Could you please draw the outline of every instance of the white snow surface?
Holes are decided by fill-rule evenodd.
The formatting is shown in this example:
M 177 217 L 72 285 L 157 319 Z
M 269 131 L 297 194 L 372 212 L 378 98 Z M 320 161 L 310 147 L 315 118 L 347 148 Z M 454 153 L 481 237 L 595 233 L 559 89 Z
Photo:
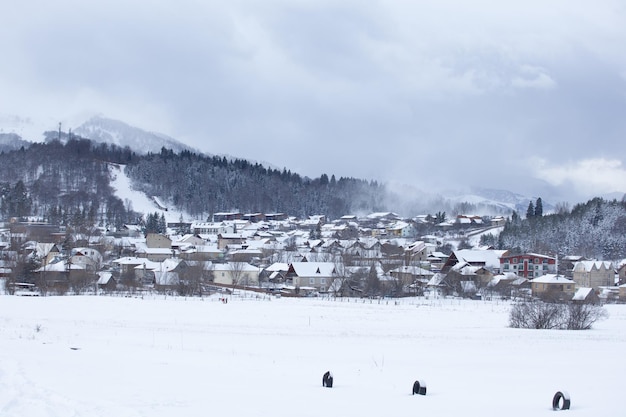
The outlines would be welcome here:
M 129 201 L 134 211 L 141 213 L 145 215 L 153 213 L 163 214 L 167 222 L 178 222 L 181 217 L 181 211 L 165 210 L 161 209 L 155 202 L 154 197 L 150 197 L 142 192 L 133 189 L 131 181 L 124 171 L 125 165 L 109 164 L 109 169 L 111 177 L 111 185 L 115 190 L 115 195 L 124 202 Z M 182 213 L 183 220 L 189 221 L 189 214 Z M 166 206 L 166 204 L 161 202 L 162 206 Z
M 271 298 L 267 297 L 231 298 L 227 304 L 216 298 L 174 298 L 154 295 L 137 298 L 104 296 L 24 297 L 0 296 L 0 415 L 5 417 L 84 416 L 128 417 L 149 416 L 412 416 L 553 416 L 552 399 L 557 390 L 571 394 L 571 416 L 623 416 L 622 391 L 626 365 L 622 355 L 626 350 L 626 305 L 608 305 L 610 317 L 588 331 L 521 330 L 507 327 L 510 304 L 499 301 L 430 300 L 411 298 L 398 301 Z M 427 381 L 426 396 L 410 394 L 415 380 Z M 334 388 L 322 388 L 322 376 L 327 371 L 334 373 Z

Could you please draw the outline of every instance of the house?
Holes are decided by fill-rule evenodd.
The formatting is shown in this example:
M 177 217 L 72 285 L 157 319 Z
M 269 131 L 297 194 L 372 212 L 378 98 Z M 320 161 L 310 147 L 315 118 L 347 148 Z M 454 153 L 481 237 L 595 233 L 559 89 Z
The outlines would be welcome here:
M 466 249 L 462 250 L 456 250 L 449 256 L 442 268 L 442 272 L 446 273 L 455 265 L 460 262 L 465 262 L 473 266 L 478 266 L 483 267 L 495 273 L 500 270 L 500 258 L 509 252 L 505 250 L 491 250 L 493 249 L 483 250 Z
M 85 268 L 80 265 L 76 265 L 69 262 L 65 259 L 59 257 L 50 263 L 39 268 L 34 271 L 39 274 L 37 281 L 41 283 L 38 287 L 43 288 L 43 287 L 56 289 L 62 292 L 66 291 L 69 287 L 72 281 L 82 281 L 86 280 Z
M 164 235 L 156 233 L 148 233 L 146 236 L 146 245 L 148 248 L 152 248 L 171 249 L 172 245 L 172 240 L 168 237 Z
M 181 251 L 180 257 L 187 260 L 202 261 L 212 261 L 219 260 L 224 258 L 225 254 L 224 250 L 218 249 L 216 244 L 206 244 L 202 245 L 189 247 Z
M 41 260 L 42 265 L 46 265 L 52 262 L 61 255 L 61 249 L 59 245 L 52 243 L 46 243 L 30 241 L 23 244 L 22 249 L 25 254 L 31 254 Z
M 531 286 L 532 296 L 540 298 L 567 300 L 571 300 L 575 293 L 575 282 L 572 280 L 562 276 L 554 274 L 547 274 L 540 277 L 530 280 Z
M 520 277 L 532 279 L 543 275 L 556 273 L 556 258 L 536 253 L 527 253 L 525 254 L 507 254 L 500 257 L 500 273 L 505 274 L 510 272 L 516 274 Z
M 386 227 L 387 235 L 395 237 L 400 237 L 407 238 L 412 236 L 415 234 L 416 230 L 413 224 L 402 221 L 396 221 Z
M 575 263 L 572 272 L 572 278 L 578 287 L 588 287 L 596 290 L 604 286 L 615 286 L 615 274 L 612 262 L 606 261 L 580 261 Z
M 246 242 L 246 238 L 241 235 L 242 234 L 236 233 L 218 233 L 217 245 L 218 249 L 222 250 L 226 249 L 230 245 L 241 245 Z
M 163 290 L 173 287 L 179 283 L 179 274 L 187 268 L 188 264 L 184 260 L 177 258 L 169 258 L 159 262 L 147 261 L 142 264 L 135 267 L 135 272 L 136 280 L 146 285 L 154 285 L 154 288 L 158 290 Z
M 155 262 L 160 262 L 165 260 L 175 255 L 176 253 L 174 249 L 168 248 L 159 248 L 143 247 L 139 247 L 135 253 L 139 258 L 144 258 L 150 261 Z
M 288 219 L 288 218 L 287 214 L 283 213 L 266 213 L 265 216 L 265 220 L 268 221 L 284 221 Z
M 427 260 L 428 254 L 428 247 L 424 241 L 415 241 L 405 247 L 405 258 L 411 262 L 422 262 Z
M 484 289 L 483 293 L 492 294 L 498 294 L 504 297 L 511 297 L 513 292 L 514 286 L 514 282 L 519 278 L 515 273 L 507 272 L 509 273 L 495 275 L 492 278 Z
M 571 301 L 574 303 L 583 304 L 596 304 L 600 302 L 599 298 L 597 294 L 593 288 L 586 288 L 582 287 L 577 289 Z
M 420 267 L 416 266 L 402 266 L 396 268 L 389 271 L 389 274 L 395 279 L 402 281 L 403 285 L 407 286 L 411 284 L 418 284 L 418 286 L 426 286 L 434 274 L 432 271 L 424 269 Z
M 138 265 L 142 265 L 146 260 L 142 258 L 134 257 L 124 257 L 113 260 L 112 262 L 119 268 L 121 275 L 128 274 L 132 273 L 134 276 L 134 270 Z
M 618 297 L 620 301 L 625 302 L 626 302 L 626 284 L 623 284 L 619 286 L 619 293 Z
M 441 252 L 437 251 L 432 251 L 425 260 L 430 263 L 431 267 L 430 269 L 435 272 L 439 272 L 445 264 L 449 256 Z
M 257 286 L 259 282 L 259 268 L 244 262 L 229 262 L 225 263 L 216 263 L 208 265 L 205 272 L 209 275 L 209 280 L 216 284 L 238 286 Z
M 332 262 L 294 262 L 290 264 L 286 277 L 295 288 L 308 287 L 314 288 L 320 292 L 326 292 L 336 275 L 335 264 Z
M 103 260 L 102 256 L 99 251 L 91 248 L 75 248 L 71 250 L 70 261 L 73 264 L 82 266 L 85 270 L 96 271 L 100 269 Z
M 289 264 L 276 262 L 264 269 L 261 273 L 266 281 L 273 285 L 277 284 L 281 284 L 285 282 L 287 273 L 289 269 Z
M 190 229 L 192 234 L 197 235 L 215 235 L 233 233 L 234 231 L 234 227 L 232 224 L 228 224 L 224 222 L 192 222 Z
M 247 213 L 242 216 L 242 219 L 245 220 L 255 223 L 261 222 L 265 220 L 265 215 L 262 213 L 256 212 L 258 213 Z
M 99 277 L 97 283 L 97 287 L 102 290 L 108 292 L 114 291 L 117 287 L 117 283 L 111 272 L 99 272 L 98 275 Z
M 483 266 L 474 266 L 466 262 L 459 262 L 450 269 L 445 275 L 440 284 L 441 289 L 444 294 L 450 294 L 466 296 L 473 296 L 481 289 L 488 286 L 489 282 L 493 279 L 493 273 L 488 269 Z
M 573 275 L 573 268 L 576 263 L 582 261 L 589 260 L 582 256 L 576 255 L 566 255 L 558 259 L 558 269 L 557 273 L 571 278 Z
M 242 217 L 242 213 L 238 212 L 221 212 L 213 214 L 213 222 L 218 222 L 229 221 L 240 220 Z
M 456 219 L 456 223 L 460 225 L 482 225 L 483 221 L 482 217 L 475 215 L 471 215 L 459 214 Z

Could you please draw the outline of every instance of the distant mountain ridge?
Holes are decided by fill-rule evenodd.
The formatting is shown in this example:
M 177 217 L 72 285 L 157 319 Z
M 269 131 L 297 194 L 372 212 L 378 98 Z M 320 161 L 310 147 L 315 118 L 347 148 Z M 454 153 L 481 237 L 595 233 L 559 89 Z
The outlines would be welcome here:
M 157 153 L 163 148 L 170 149 L 177 153 L 185 150 L 197 153 L 201 152 L 175 139 L 163 134 L 144 130 L 130 125 L 124 122 L 100 116 L 94 116 L 74 130 L 74 133 L 82 137 L 96 142 L 114 144 L 121 147 L 128 146 L 134 151 L 141 154 L 150 152 Z

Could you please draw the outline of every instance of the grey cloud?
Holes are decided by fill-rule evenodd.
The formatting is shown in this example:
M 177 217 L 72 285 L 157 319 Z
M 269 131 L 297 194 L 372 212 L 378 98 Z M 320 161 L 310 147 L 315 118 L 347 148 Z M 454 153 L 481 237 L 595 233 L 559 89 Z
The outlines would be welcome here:
M 142 1 L 87 4 L 61 1 L 12 4 L 7 7 L 7 24 L 0 28 L 0 44 L 10 64 L 0 67 L 0 85 L 13 99 L 0 103 L 0 113 L 27 112 L 20 116 L 70 118 L 74 112 L 90 108 L 149 130 L 161 130 L 207 152 L 226 154 L 268 162 L 313 177 L 322 173 L 408 182 L 426 186 L 441 183 L 513 188 L 534 182 L 530 159 L 541 157 L 556 165 L 579 159 L 625 154 L 623 137 L 626 132 L 624 83 L 626 31 L 625 11 L 609 0 L 592 5 L 562 1 L 552 2 L 424 2 L 391 1 L 386 3 L 253 1 L 152 3 Z

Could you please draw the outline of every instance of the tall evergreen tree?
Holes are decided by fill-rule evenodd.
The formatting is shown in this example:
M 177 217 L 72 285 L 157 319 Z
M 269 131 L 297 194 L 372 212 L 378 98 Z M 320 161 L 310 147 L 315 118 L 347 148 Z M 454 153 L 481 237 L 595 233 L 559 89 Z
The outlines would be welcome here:
M 534 216 L 537 217 L 542 217 L 543 215 L 543 209 L 542 200 L 540 196 L 539 198 L 537 198 L 534 211 Z
M 526 218 L 529 219 L 533 218 L 535 215 L 535 209 L 532 201 L 530 201 L 528 206 L 526 214 Z

